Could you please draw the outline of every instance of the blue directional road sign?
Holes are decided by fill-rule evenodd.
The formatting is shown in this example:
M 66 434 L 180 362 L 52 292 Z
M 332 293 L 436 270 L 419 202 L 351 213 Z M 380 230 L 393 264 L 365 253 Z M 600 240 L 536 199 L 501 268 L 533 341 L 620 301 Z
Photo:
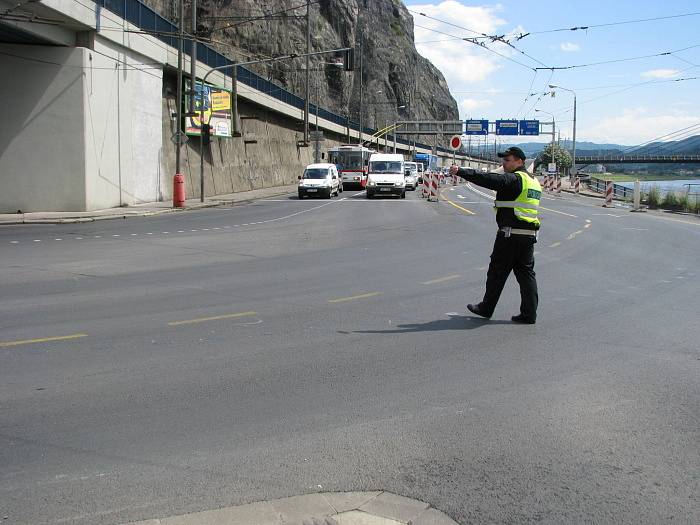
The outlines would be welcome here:
M 466 128 L 465 135 L 488 135 L 489 120 L 465 120 Z
M 520 120 L 520 135 L 540 135 L 540 120 Z
M 496 135 L 518 135 L 519 129 L 519 124 L 518 120 L 496 120 Z
M 539 135 L 539 120 L 519 120 L 519 135 Z

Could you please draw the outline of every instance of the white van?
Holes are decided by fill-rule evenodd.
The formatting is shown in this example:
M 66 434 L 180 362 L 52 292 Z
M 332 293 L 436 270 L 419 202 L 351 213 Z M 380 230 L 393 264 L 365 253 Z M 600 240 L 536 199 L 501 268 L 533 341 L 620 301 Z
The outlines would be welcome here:
M 375 153 L 370 156 L 368 170 L 368 177 L 366 187 L 366 197 L 370 199 L 377 195 L 396 195 L 405 198 L 404 159 L 402 154 L 383 154 Z

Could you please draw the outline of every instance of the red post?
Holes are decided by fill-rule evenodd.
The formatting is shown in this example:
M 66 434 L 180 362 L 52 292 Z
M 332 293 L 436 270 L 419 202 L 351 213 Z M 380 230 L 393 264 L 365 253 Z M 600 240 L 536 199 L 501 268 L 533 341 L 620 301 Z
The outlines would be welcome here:
M 173 183 L 173 207 L 184 207 L 186 198 L 185 195 L 185 186 L 184 179 L 183 175 L 178 173 L 174 176 Z

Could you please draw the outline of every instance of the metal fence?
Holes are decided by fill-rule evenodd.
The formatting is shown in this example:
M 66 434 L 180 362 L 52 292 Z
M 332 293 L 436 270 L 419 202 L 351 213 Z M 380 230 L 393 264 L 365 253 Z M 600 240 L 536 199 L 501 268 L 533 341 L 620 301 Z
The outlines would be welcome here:
M 177 25 L 164 18 L 139 0 L 97 0 L 96 3 L 135 25 L 144 31 L 153 32 L 155 37 L 173 48 L 178 48 L 178 36 L 162 33 L 177 33 L 178 29 Z M 239 82 L 292 106 L 300 109 L 304 109 L 304 98 L 297 96 L 284 88 L 258 75 L 245 67 L 237 66 L 237 78 Z M 198 42 L 197 47 L 198 60 L 212 68 L 233 64 L 231 60 L 207 45 Z M 339 115 L 323 108 L 318 107 L 318 116 L 330 122 L 358 131 L 359 123 L 352 121 L 346 116 Z M 185 53 L 189 54 L 191 49 L 192 41 L 184 41 L 183 45 Z M 397 143 L 409 146 L 410 141 L 397 137 Z M 431 145 L 416 143 L 416 148 L 433 149 Z M 364 127 L 363 132 L 370 135 L 376 133 L 375 129 Z M 452 154 L 452 150 L 438 146 L 439 152 Z M 316 114 L 316 105 L 310 104 L 309 114 Z M 393 135 L 387 135 L 387 141 L 393 143 L 394 139 Z

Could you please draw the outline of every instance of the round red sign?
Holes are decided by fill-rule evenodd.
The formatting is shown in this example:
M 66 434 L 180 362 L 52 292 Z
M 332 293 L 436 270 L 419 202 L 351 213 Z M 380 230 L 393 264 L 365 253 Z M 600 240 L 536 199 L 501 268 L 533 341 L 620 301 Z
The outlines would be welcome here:
M 453 150 L 454 149 L 459 149 L 461 145 L 461 137 L 457 136 L 453 136 L 451 139 L 450 144 Z

